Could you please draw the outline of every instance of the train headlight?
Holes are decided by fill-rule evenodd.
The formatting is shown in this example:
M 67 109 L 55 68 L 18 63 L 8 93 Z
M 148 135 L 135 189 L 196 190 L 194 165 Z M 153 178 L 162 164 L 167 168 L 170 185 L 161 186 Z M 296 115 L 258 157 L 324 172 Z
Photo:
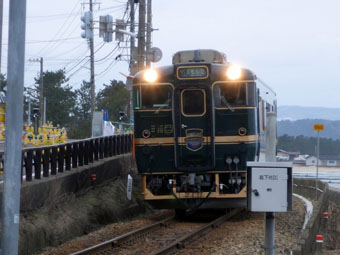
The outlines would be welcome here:
M 235 65 L 231 65 L 227 70 L 227 77 L 231 80 L 235 80 L 240 78 L 241 74 L 241 68 Z
M 145 71 L 144 78 L 147 82 L 152 82 L 156 81 L 157 77 L 158 77 L 158 75 L 156 71 L 152 69 L 149 69 Z

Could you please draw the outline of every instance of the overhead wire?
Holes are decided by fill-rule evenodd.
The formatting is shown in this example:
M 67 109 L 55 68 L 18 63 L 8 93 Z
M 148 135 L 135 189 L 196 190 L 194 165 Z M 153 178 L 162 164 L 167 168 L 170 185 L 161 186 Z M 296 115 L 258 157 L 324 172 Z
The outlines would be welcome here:
M 69 19 L 70 17 L 71 19 L 71 14 L 75 12 L 74 11 L 79 4 L 81 0 L 78 0 L 72 9 L 70 13 L 67 18 L 61 26 L 57 32 L 54 36 L 52 40 L 54 40 L 60 36 L 59 34 L 62 32 L 67 23 Z M 39 51 L 35 54 L 34 55 L 36 56 L 43 55 L 44 52 L 48 49 L 49 45 L 48 44 L 46 45 Z M 68 30 L 69 26 L 67 26 L 66 30 Z

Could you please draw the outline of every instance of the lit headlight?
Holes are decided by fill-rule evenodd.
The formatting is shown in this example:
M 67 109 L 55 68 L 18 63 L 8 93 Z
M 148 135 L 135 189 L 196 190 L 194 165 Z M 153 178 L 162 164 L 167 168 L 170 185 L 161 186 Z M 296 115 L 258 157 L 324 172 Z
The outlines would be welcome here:
M 241 71 L 240 67 L 239 67 L 235 65 L 231 65 L 227 70 L 227 76 L 229 79 L 234 80 L 239 79 L 241 75 Z
M 156 80 L 158 76 L 156 71 L 152 69 L 149 69 L 145 71 L 144 78 L 147 82 L 152 82 L 156 81 Z

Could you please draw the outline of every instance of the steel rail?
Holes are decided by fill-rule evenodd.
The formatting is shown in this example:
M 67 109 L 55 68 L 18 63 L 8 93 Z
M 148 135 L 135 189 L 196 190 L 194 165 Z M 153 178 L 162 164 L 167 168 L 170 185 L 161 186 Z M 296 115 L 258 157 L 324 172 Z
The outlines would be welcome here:
M 227 220 L 233 217 L 245 209 L 241 208 L 236 208 L 219 218 L 200 228 L 199 229 L 192 232 L 183 237 L 178 239 L 172 243 L 165 247 L 160 249 L 159 250 L 152 253 L 152 255 L 160 255 L 171 254 L 175 252 L 176 250 L 185 248 L 185 245 L 201 237 L 204 232 L 204 234 L 215 228 L 216 228 Z
M 122 244 L 139 238 L 144 235 L 148 233 L 159 229 L 168 225 L 170 221 L 172 221 L 175 217 L 173 216 L 148 226 L 137 229 L 116 237 L 110 240 L 100 243 L 96 245 L 77 252 L 70 254 L 73 255 L 86 255 L 95 254 L 106 251 L 110 249 L 118 246 Z

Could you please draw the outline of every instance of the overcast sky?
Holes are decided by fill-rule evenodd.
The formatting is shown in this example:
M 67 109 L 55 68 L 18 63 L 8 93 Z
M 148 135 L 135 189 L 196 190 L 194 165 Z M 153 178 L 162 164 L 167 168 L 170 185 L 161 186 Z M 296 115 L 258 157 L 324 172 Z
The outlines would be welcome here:
M 159 47 L 163 52 L 163 59 L 153 66 L 170 64 L 172 56 L 176 51 L 192 49 L 215 49 L 226 53 L 229 62 L 236 63 L 253 71 L 277 92 L 279 105 L 290 105 L 340 107 L 340 46 L 340 0 L 334 0 L 237 0 L 153 0 L 153 27 L 160 30 L 153 33 L 153 46 Z M 81 5 L 82 0 L 27 0 L 26 61 L 25 86 L 31 86 L 39 70 L 39 63 L 28 62 L 28 58 L 44 57 L 44 70 L 55 70 L 66 67 L 66 74 L 71 77 L 69 84 L 77 89 L 82 80 L 89 80 L 88 48 L 86 40 L 80 37 L 80 15 L 88 9 L 88 5 Z M 100 89 L 112 79 L 125 80 L 120 72 L 128 74 L 128 66 L 126 61 L 115 61 L 115 56 L 127 54 L 124 49 L 127 45 L 123 43 L 115 50 L 117 42 L 103 43 L 96 30 L 95 35 L 96 62 L 95 66 L 96 80 L 96 90 Z M 114 18 L 122 18 L 126 7 L 126 0 L 101 0 L 101 4 L 95 6 L 94 20 L 98 20 L 99 15 L 111 14 Z M 7 49 L 8 0 L 4 7 L 5 13 L 3 43 L 2 71 L 6 71 Z

